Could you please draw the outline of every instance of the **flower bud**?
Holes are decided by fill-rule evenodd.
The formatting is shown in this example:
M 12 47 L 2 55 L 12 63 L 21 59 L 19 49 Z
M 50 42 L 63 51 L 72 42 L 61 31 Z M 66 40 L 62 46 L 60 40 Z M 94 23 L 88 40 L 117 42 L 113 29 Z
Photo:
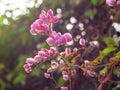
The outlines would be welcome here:
M 44 73 L 45 78 L 50 78 L 50 74 L 48 73 Z
M 66 81 L 70 80 L 69 79 L 69 76 L 67 75 L 63 75 L 63 79 Z
M 80 45 L 85 46 L 85 39 L 81 38 L 79 42 Z

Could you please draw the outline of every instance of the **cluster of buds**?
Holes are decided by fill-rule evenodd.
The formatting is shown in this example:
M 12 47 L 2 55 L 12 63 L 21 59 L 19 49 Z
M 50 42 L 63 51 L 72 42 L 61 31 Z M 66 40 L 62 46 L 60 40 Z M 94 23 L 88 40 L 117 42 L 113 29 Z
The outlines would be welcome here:
M 31 26 L 31 30 L 30 31 L 32 35 L 43 34 L 48 34 L 52 32 L 52 25 L 53 23 L 57 23 L 59 20 L 60 19 L 56 16 L 54 16 L 53 12 L 50 8 L 50 11 L 49 9 L 47 13 L 43 10 L 42 10 L 40 15 L 39 18 L 40 19 L 38 19 L 34 22 L 33 23 Z
M 120 0 L 106 0 L 106 3 L 107 5 L 112 7 L 116 5 L 120 5 Z
M 26 60 L 26 64 L 24 66 L 26 72 L 29 73 L 32 71 L 32 65 L 35 64 L 42 62 L 44 59 L 44 61 L 49 60 L 46 58 L 50 58 L 54 56 L 57 52 L 55 48 L 53 47 L 51 47 L 50 50 L 45 49 L 37 52 L 39 53 L 35 56 L 33 57 L 35 58 L 27 58 Z

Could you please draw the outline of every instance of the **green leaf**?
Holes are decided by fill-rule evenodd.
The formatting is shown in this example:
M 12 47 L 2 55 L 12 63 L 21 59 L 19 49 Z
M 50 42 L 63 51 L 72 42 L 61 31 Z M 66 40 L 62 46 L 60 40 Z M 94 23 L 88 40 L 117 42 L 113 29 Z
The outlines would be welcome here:
M 99 53 L 103 56 L 106 56 L 110 53 L 116 49 L 117 48 L 112 47 L 112 48 L 109 47 L 104 49 Z
M 116 53 L 116 56 L 120 56 L 120 51 Z
M 25 78 L 26 76 L 25 75 L 21 73 L 21 74 L 18 75 L 13 81 L 14 84 L 16 84 L 20 83 L 24 85 L 25 83 Z
M 5 67 L 5 65 L 4 64 L 0 64 L 0 70 L 4 69 Z
M 39 76 L 41 71 L 39 68 L 35 68 L 31 73 L 31 76 Z
M 60 77 L 58 81 L 58 85 L 63 86 L 65 84 L 65 80 L 64 82 L 63 77 Z
M 118 74 L 120 71 L 119 69 L 114 69 L 113 72 L 114 75 L 118 75 Z
M 90 17 L 92 19 L 93 19 L 96 13 L 97 12 L 91 9 L 87 9 L 84 13 L 84 15 Z
M 101 71 L 100 69 L 100 73 L 108 73 L 108 67 L 106 65 Z
M 112 88 L 112 90 L 120 90 L 120 85 L 119 83 L 116 87 Z
M 6 79 L 9 81 L 11 81 L 14 75 L 14 74 L 15 73 L 11 72 L 6 75 Z
M 117 38 L 109 37 L 105 37 L 103 40 L 107 46 L 108 47 L 113 47 L 118 45 L 118 41 Z
M 91 0 L 91 3 L 95 6 L 98 4 L 99 0 Z
M 1 79 L 0 80 L 0 90 L 7 90 L 5 89 L 7 85 L 8 84 L 4 83 L 6 82 Z

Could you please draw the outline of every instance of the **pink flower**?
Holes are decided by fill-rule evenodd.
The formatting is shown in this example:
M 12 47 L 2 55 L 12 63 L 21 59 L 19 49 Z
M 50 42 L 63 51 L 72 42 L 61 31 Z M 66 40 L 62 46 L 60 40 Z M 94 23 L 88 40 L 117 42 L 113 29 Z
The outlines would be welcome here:
M 57 52 L 56 48 L 54 47 L 50 47 L 50 50 L 53 54 Z
M 60 20 L 59 19 L 57 16 L 53 16 L 51 21 L 53 22 L 51 23 L 56 23 Z
M 40 62 L 42 58 L 38 55 L 37 54 L 34 58 L 34 60 L 37 64 L 38 63 Z
M 38 19 L 34 22 L 31 24 L 31 28 L 30 32 L 32 35 L 43 34 L 49 34 L 52 30 L 52 23 L 56 23 L 60 20 L 59 19 L 56 15 L 55 17 L 54 14 L 51 8 L 50 11 L 49 9 L 47 13 L 43 10 L 41 10 L 41 14 L 39 15 L 39 19 Z
M 52 67 L 48 68 L 47 73 L 50 73 L 54 70 L 51 68 Z
M 120 5 L 120 0 L 118 0 L 117 3 L 117 5 Z
M 67 71 L 63 70 L 62 73 L 62 75 L 68 75 Z
M 76 70 L 74 69 L 72 70 L 71 71 L 71 76 L 75 76 L 76 74 Z
M 48 57 L 50 56 L 50 54 L 49 50 L 45 49 L 46 50 L 42 50 L 45 52 L 45 56 Z
M 65 36 L 67 42 L 73 41 L 72 40 L 72 35 L 70 33 L 66 33 L 62 36 Z
M 69 76 L 67 75 L 63 75 L 63 79 L 66 81 L 70 80 L 69 79 Z
M 48 45 L 53 46 L 54 45 L 59 46 L 67 44 L 66 43 L 71 41 L 72 39 L 72 38 L 71 34 L 67 33 L 66 32 L 63 36 L 60 32 L 56 33 L 54 30 L 51 34 L 51 35 L 48 39 L 47 37 L 46 43 L 47 41 Z
M 79 42 L 80 45 L 85 46 L 85 39 L 81 38 Z
M 56 40 L 55 43 L 57 46 L 65 45 L 67 42 L 66 43 L 66 38 L 64 36 L 60 36 L 62 37 L 58 37 L 60 38 Z
M 50 74 L 48 73 L 44 73 L 45 78 L 50 78 Z
M 61 90 L 68 90 L 68 87 L 63 86 L 62 85 Z
M 51 61 L 51 65 L 52 69 L 55 69 L 59 67 L 59 64 L 57 62 L 53 61 Z
M 29 64 L 26 64 L 23 66 L 26 72 L 29 73 L 32 71 L 32 70 Z
M 65 61 L 61 60 L 59 61 L 60 65 L 64 64 L 64 62 Z
M 47 56 L 44 51 L 39 51 L 38 54 L 41 58 L 45 58 Z
M 71 49 L 70 48 L 66 48 L 65 51 L 66 54 L 70 54 L 71 53 Z
M 46 39 L 46 41 L 48 45 L 53 46 L 55 43 L 54 39 L 50 37 Z
M 57 40 L 61 37 L 62 37 L 62 35 L 59 31 L 58 33 L 54 31 L 52 32 L 50 37 L 54 40 L 56 41 Z
M 114 6 L 116 4 L 116 0 L 106 0 L 106 4 L 109 6 Z
M 49 9 L 47 12 L 47 13 L 43 10 L 42 10 L 40 15 L 39 18 L 40 19 L 44 22 L 47 23 L 56 23 L 60 20 L 59 19 L 56 15 L 55 17 L 54 14 L 52 10 L 53 9 Z
M 34 64 L 34 59 L 32 58 L 27 58 L 26 63 L 30 65 Z
M 49 9 L 47 13 L 48 16 L 53 17 L 54 15 L 53 11 L 51 10 L 53 9 Z
M 23 67 L 26 69 L 29 69 L 30 67 L 30 65 L 29 64 L 25 64 Z

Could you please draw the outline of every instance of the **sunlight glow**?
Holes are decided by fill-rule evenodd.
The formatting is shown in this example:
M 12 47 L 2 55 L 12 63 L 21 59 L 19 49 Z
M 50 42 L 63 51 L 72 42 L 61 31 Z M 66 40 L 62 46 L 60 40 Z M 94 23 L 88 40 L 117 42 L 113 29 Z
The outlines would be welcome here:
M 13 11 L 12 14 L 13 12 L 13 16 L 15 16 L 15 17 L 19 15 L 27 13 L 27 8 L 38 7 L 41 5 L 43 0 L 37 0 L 37 4 L 35 1 L 36 0 L 1 0 L 0 3 L 0 16 L 5 14 L 6 11 Z M 9 18 L 10 15 L 11 14 L 7 14 Z

